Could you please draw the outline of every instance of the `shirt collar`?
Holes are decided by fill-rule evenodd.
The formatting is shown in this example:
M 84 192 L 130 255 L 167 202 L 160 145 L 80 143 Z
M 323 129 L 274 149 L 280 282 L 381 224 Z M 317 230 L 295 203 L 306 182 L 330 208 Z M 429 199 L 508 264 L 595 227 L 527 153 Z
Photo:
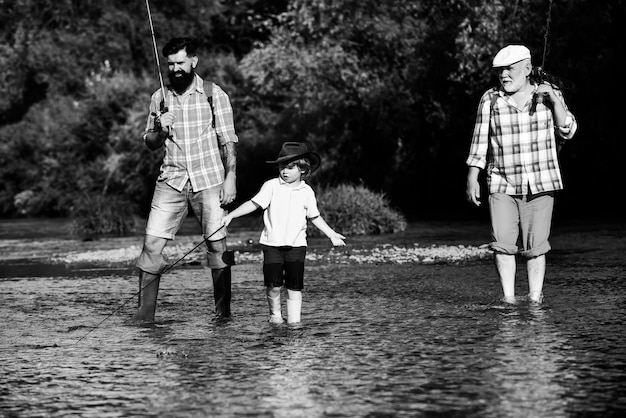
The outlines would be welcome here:
M 206 94 L 206 92 L 204 92 L 203 79 L 196 73 L 194 83 L 195 81 L 195 90 L 198 92 L 203 92 Z
M 302 179 L 299 185 L 294 187 L 290 186 L 286 186 L 289 184 L 286 182 L 279 176 L 278 179 L 280 185 L 283 185 L 288 187 L 294 190 L 299 190 L 305 187 L 306 185 L 305 181 L 303 180 Z

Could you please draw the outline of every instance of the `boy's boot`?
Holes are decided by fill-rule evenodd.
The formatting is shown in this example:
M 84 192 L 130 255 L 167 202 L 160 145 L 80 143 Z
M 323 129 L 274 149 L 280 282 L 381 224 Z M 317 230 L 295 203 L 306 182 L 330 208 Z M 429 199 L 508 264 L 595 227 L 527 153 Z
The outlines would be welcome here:
M 292 324 L 299 323 L 301 318 L 302 296 L 302 291 L 288 290 L 288 294 L 286 303 L 287 307 L 287 323 Z
M 269 307 L 270 314 L 269 321 L 270 323 L 279 324 L 284 322 L 281 312 L 281 296 L 279 292 L 275 297 L 267 293 L 267 299 Z
M 138 309 L 130 321 L 135 323 L 144 322 L 154 322 L 160 279 L 160 275 L 148 273 L 144 271 L 140 270 L 139 279 L 139 294 Z

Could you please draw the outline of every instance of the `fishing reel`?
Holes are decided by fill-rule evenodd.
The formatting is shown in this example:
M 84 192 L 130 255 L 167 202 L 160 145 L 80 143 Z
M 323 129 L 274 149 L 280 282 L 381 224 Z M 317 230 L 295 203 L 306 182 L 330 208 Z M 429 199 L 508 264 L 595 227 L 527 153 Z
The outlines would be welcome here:
M 563 89 L 563 84 L 562 80 L 557 77 L 550 74 L 544 71 L 542 67 L 538 66 L 533 68 L 530 73 L 529 78 L 531 84 L 539 85 L 545 82 L 550 84 L 554 87 L 559 89 Z
M 153 112 L 150 114 L 154 117 L 153 124 L 153 128 L 149 131 L 157 134 L 161 139 L 162 137 L 164 141 L 169 135 L 169 131 L 167 129 L 163 129 L 163 127 L 160 121 L 159 115 Z
M 166 139 L 170 136 L 169 132 L 163 129 L 157 114 L 153 112 L 151 114 L 154 118 L 154 122 L 153 129 L 149 130 L 146 135 L 145 142 L 149 149 L 154 151 L 164 145 Z
M 530 73 L 529 78 L 530 83 L 536 86 L 544 83 L 548 83 L 554 88 L 558 89 L 562 89 L 562 83 L 560 79 L 544 71 L 542 67 L 538 66 L 533 68 Z M 550 99 L 546 100 L 547 93 L 541 93 L 535 92 L 533 94 L 531 106 L 530 111 L 530 115 L 534 114 L 536 110 L 537 104 L 542 103 L 547 106 L 551 105 Z

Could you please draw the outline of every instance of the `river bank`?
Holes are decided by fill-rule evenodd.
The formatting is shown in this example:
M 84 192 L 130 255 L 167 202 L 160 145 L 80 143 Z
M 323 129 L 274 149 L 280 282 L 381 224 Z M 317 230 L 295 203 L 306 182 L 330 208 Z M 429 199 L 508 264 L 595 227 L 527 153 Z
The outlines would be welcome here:
M 346 247 L 333 247 L 325 237 L 310 237 L 307 263 L 354 264 L 395 264 L 416 263 L 421 264 L 460 263 L 491 258 L 491 253 L 487 247 L 489 240 L 489 225 L 485 222 L 434 221 L 410 223 L 406 230 L 400 233 L 368 236 L 348 236 Z M 90 237 L 80 237 L 69 234 L 69 220 L 0 220 L 0 277 L 7 277 L 8 270 L 30 269 L 34 266 L 47 267 L 71 266 L 84 269 L 93 268 L 131 269 L 141 251 L 143 236 L 139 234 L 121 237 L 110 236 Z M 620 248 L 626 249 L 626 224 L 617 222 L 607 223 L 571 221 L 555 224 L 552 236 L 553 255 L 561 255 L 586 253 L 593 257 L 606 258 L 605 250 L 610 250 L 611 254 L 619 253 Z M 166 247 L 164 254 L 171 264 L 180 259 L 179 265 L 188 267 L 203 266 L 205 262 L 205 253 L 194 219 L 188 218 L 176 239 Z M 260 221 L 252 219 L 245 222 L 233 223 L 229 232 L 229 247 L 235 251 L 236 263 L 241 264 L 262 262 L 262 253 L 257 241 L 262 227 Z M 614 260 L 618 264 L 624 260 Z
M 357 264 L 412 263 L 431 264 L 445 262 L 450 263 L 487 258 L 491 254 L 486 246 L 488 237 L 483 227 L 478 225 L 450 225 L 415 223 L 409 225 L 406 231 L 396 234 L 348 237 L 346 247 L 333 248 L 326 238 L 310 236 L 307 263 Z M 11 222 L 0 222 L 0 269 L 22 265 L 27 270 L 34 265 L 63 265 L 105 268 L 131 268 L 141 251 L 143 237 L 139 235 L 120 237 L 80 237 L 69 235 L 69 221 L 22 220 Z M 203 266 L 205 262 L 205 250 L 197 233 L 194 220 L 190 218 L 186 222 L 177 238 L 165 248 L 164 254 L 171 264 L 184 256 L 179 265 L 188 267 Z M 262 262 L 262 255 L 258 240 L 262 226 L 248 223 L 233 224 L 229 232 L 229 247 L 235 251 L 235 259 L 238 264 Z

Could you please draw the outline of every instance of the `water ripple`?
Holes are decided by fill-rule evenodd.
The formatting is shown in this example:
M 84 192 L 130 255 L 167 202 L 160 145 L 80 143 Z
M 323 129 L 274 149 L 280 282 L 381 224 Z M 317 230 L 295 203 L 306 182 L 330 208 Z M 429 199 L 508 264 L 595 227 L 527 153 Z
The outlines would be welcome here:
M 301 327 L 268 324 L 260 267 L 252 264 L 234 267 L 233 320 L 223 323 L 211 322 L 212 289 L 206 269 L 173 270 L 162 281 L 157 323 L 152 326 L 127 326 L 126 321 L 132 314 L 136 302 L 126 303 L 136 290 L 136 278 L 129 275 L 30 278 L 3 281 L 0 299 L 0 408 L 6 416 L 35 417 L 199 416 L 310 417 L 402 416 L 499 416 L 568 417 L 574 415 L 608 415 L 625 408 L 626 356 L 624 322 L 626 318 L 625 271 L 612 267 L 595 266 L 584 272 L 563 263 L 546 280 L 546 302 L 538 307 L 521 298 L 517 305 L 501 305 L 492 265 L 476 264 L 461 266 L 424 265 L 364 266 L 321 265 L 308 267 Z M 525 294 L 525 282 L 520 281 L 518 294 Z M 118 308 L 118 312 L 93 328 Z

